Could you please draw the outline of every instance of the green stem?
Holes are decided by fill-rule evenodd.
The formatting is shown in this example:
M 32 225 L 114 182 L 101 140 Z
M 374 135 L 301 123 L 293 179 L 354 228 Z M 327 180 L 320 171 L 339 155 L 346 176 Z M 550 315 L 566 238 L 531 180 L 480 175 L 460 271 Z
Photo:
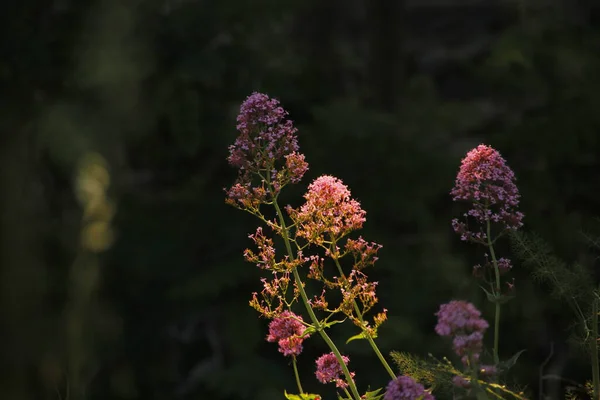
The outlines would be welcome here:
M 300 394 L 303 394 L 304 392 L 301 383 L 298 370 L 297 367 L 297 363 L 296 358 L 294 355 L 292 358 L 293 367 L 296 380 L 297 386 L 299 390 Z
M 293 271 L 294 278 L 302 299 L 304 305 L 315 328 L 334 354 L 339 362 L 351 391 L 356 400 L 360 400 L 360 395 L 345 362 L 344 362 L 340 352 L 331 339 L 324 330 L 321 324 L 309 303 L 308 297 L 304 288 L 303 284 L 296 267 Z M 292 251 L 287 229 L 283 215 L 275 197 L 273 203 L 275 209 L 281 226 L 282 235 L 290 261 L 294 261 L 295 257 Z
M 499 303 L 497 302 L 495 305 L 495 312 L 494 335 L 494 361 L 497 365 L 499 362 L 499 334 L 500 318 L 501 308 Z
M 487 221 L 487 238 L 495 274 L 496 286 L 495 290 L 493 291 L 495 295 L 499 296 L 501 289 L 500 274 L 498 264 L 492 242 L 491 237 L 491 226 L 489 218 Z M 495 313 L 494 336 L 494 342 L 493 353 L 494 361 L 497 365 L 499 362 L 499 337 L 500 315 L 501 307 L 500 303 L 496 300 L 495 307 Z
M 599 307 L 598 300 L 594 298 L 593 302 L 592 319 L 592 334 L 591 357 L 592 366 L 593 384 L 593 390 L 594 400 L 600 400 L 600 370 L 598 354 L 598 319 Z
M 344 387 L 343 389 L 346 395 L 346 397 L 347 395 L 349 399 L 350 398 L 352 397 L 350 393 L 348 392 L 347 388 Z
M 396 379 L 396 375 L 382 354 L 374 340 L 372 336 L 366 328 L 366 325 L 364 320 L 363 315 L 358 306 L 356 300 L 353 300 L 353 306 L 357 316 L 362 326 L 363 332 L 368 342 L 377 356 L 384 367 L 392 379 Z M 346 279 L 345 275 L 337 258 L 334 258 L 334 261 L 342 278 L 342 279 Z M 335 243 L 332 245 L 335 246 Z

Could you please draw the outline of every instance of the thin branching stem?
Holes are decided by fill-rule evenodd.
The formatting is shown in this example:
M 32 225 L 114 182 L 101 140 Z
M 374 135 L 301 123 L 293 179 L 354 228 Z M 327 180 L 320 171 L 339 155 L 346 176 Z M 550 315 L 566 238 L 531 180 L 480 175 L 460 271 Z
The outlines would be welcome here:
M 360 400 L 360 395 L 346 364 L 343 359 L 339 350 L 324 330 L 319 320 L 315 314 L 309 302 L 308 297 L 304 288 L 304 285 L 296 268 L 293 268 L 293 275 L 304 305 L 315 328 L 331 350 L 335 355 L 342 369 L 347 382 L 353 395 L 356 400 Z M 277 202 L 277 198 L 273 198 L 273 202 L 281 228 L 281 232 L 290 261 L 294 261 L 295 257 L 291 247 L 291 242 L 288 235 L 288 228 L 287 228 L 283 213 Z M 270 191 L 272 188 L 270 184 Z

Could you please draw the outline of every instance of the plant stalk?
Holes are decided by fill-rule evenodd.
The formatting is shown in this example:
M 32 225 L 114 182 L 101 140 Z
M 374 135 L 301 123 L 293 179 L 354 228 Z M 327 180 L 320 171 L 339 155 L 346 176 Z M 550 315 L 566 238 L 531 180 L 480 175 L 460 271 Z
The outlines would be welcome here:
M 340 352 L 331 339 L 324 330 L 321 324 L 309 303 L 308 297 L 304 288 L 303 283 L 296 268 L 293 268 L 293 275 L 305 307 L 313 324 L 320 335 L 327 344 L 336 357 L 341 366 L 347 382 L 353 395 L 356 400 L 360 400 L 360 395 L 346 364 L 343 360 Z M 282 234 L 288 255 L 291 261 L 295 261 L 295 257 L 292 251 L 287 229 L 283 214 L 277 202 L 277 198 L 273 198 L 273 204 L 275 209 L 282 229 Z
M 292 358 L 293 368 L 297 385 L 298 387 L 299 393 L 302 394 L 304 393 L 301 383 L 298 370 L 297 367 L 297 363 L 296 358 L 294 355 Z
M 499 296 L 501 289 L 500 273 L 496 257 L 491 238 L 491 226 L 489 218 L 486 222 L 487 224 L 487 239 L 494 270 L 496 283 L 496 287 L 494 291 L 494 296 Z M 496 298 L 495 307 L 494 339 L 493 356 L 495 364 L 499 364 L 499 334 L 500 318 L 501 306 Z
M 396 379 L 396 375 L 382 354 L 369 331 L 365 327 L 366 325 L 364 320 L 363 315 L 358 306 L 356 300 L 353 300 L 353 306 L 358 318 L 361 323 L 364 335 L 367 340 L 375 353 L 386 370 L 392 379 Z M 334 261 L 342 278 L 346 279 L 345 275 L 338 260 L 337 257 Z

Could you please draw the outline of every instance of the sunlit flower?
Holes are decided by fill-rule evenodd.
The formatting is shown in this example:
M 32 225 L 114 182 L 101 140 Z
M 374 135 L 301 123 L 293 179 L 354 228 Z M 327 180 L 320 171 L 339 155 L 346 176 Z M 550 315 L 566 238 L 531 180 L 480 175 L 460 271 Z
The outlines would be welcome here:
M 468 218 L 472 220 L 478 225 L 485 224 L 489 221 L 500 224 L 505 230 L 516 230 L 522 226 L 523 213 L 517 211 L 520 195 L 515 180 L 514 172 L 508 166 L 498 151 L 489 146 L 480 145 L 468 153 L 462 161 L 456 180 L 455 185 L 451 192 L 454 201 L 466 201 L 473 207 L 464 216 L 466 221 L 460 221 L 456 219 L 452 220 L 453 229 L 460 234 L 462 240 L 469 240 L 482 241 L 487 239 L 487 235 L 479 225 L 477 231 L 470 228 L 467 223 Z

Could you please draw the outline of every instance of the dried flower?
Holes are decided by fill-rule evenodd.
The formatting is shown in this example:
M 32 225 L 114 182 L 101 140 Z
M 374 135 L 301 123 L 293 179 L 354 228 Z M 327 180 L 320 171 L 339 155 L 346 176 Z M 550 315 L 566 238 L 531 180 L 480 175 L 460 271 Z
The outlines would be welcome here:
M 296 356 L 300 354 L 303 348 L 302 344 L 304 339 L 311 336 L 307 334 L 306 336 L 302 337 L 306 328 L 301 321 L 302 321 L 302 317 L 289 311 L 284 311 L 269 324 L 269 333 L 266 339 L 269 342 L 277 342 L 279 346 L 279 351 L 285 355 L 283 356 Z
M 354 230 L 360 229 L 365 221 L 366 212 L 361 209 L 359 202 L 351 198 L 351 194 L 348 188 L 337 178 L 325 175 L 318 178 L 309 185 L 308 191 L 304 196 L 307 202 L 298 209 L 287 208 L 292 218 L 297 224 L 296 236 L 304 238 L 312 243 L 320 245 L 326 240 L 334 241 L 346 235 Z
M 349 385 L 340 377 L 344 374 L 342 368 L 335 354 L 331 353 L 323 355 L 316 360 L 317 371 L 316 369 L 316 377 L 320 382 L 324 384 L 332 382 L 335 382 L 337 387 L 344 388 Z M 347 365 L 349 362 L 349 357 L 342 355 L 343 362 Z M 354 377 L 355 373 L 351 372 L 351 377 Z
M 465 301 L 453 301 L 441 305 L 439 311 L 435 314 L 438 318 L 438 322 L 435 328 L 436 333 L 445 337 L 449 336 L 453 337 L 453 348 L 456 354 L 460 356 L 463 362 L 467 364 L 470 360 L 477 361 L 482 350 L 483 346 L 483 334 L 489 325 L 485 320 L 481 318 L 481 313 L 474 305 Z
M 402 375 L 389 382 L 385 393 L 384 400 L 434 400 L 434 397 L 430 393 L 426 391 L 422 385 L 414 381 L 411 377 Z
M 463 216 L 467 219 L 471 218 L 480 223 L 494 222 L 500 224 L 505 230 L 516 230 L 522 226 L 523 213 L 517 211 L 520 196 L 515 181 L 514 173 L 508 166 L 498 151 L 489 146 L 480 145 L 468 153 L 462 161 L 456 180 L 455 185 L 451 192 L 454 201 L 468 201 L 473 207 Z M 484 241 L 488 235 L 481 229 L 477 231 L 471 231 L 466 222 L 460 222 L 456 218 L 452 222 L 454 230 L 461 235 L 461 240 Z

